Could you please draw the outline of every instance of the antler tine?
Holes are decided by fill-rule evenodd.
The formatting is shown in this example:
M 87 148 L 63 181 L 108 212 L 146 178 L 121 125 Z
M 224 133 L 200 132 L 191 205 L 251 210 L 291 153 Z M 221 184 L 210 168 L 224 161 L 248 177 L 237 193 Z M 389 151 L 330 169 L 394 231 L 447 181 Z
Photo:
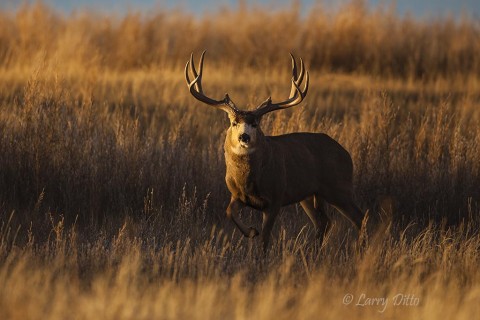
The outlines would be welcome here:
M 303 99 L 305 95 L 301 90 L 298 83 L 297 82 L 292 80 L 292 90 L 294 90 L 294 94 L 291 97 L 291 98 L 283 102 L 275 104 L 281 106 L 284 108 L 290 107 L 300 103 Z
M 187 84 L 189 88 L 190 93 L 198 100 L 204 103 L 214 106 L 227 112 L 231 112 L 232 111 L 237 112 L 239 111 L 226 93 L 224 100 L 215 100 L 208 97 L 204 95 L 201 82 L 203 72 L 203 68 L 204 56 L 206 51 L 203 51 L 201 55 L 199 64 L 199 68 L 198 73 L 195 67 L 193 57 L 193 51 L 190 58 L 187 62 L 185 69 L 185 76 Z M 190 81 L 189 74 L 190 70 L 194 77 L 193 81 Z
M 199 73 L 197 73 L 194 62 L 193 57 L 193 52 L 191 53 L 190 60 L 190 68 L 193 74 L 194 78 L 195 78 L 199 77 L 199 79 L 196 83 L 195 85 L 195 89 L 200 92 L 202 92 L 201 79 L 202 67 L 203 63 L 203 59 L 205 52 L 203 50 L 200 61 L 200 66 Z
M 303 96 L 305 97 L 308 91 L 309 85 L 309 74 L 307 70 L 306 74 L 306 78 L 304 87 L 303 92 Z
M 290 94 L 288 99 L 284 101 L 277 103 L 272 103 L 271 98 L 269 98 L 257 107 L 256 113 L 260 116 L 269 112 L 275 111 L 276 110 L 289 108 L 294 106 L 302 102 L 306 95 L 308 91 L 309 81 L 309 75 L 308 71 L 305 71 L 305 67 L 302 59 L 300 59 L 300 72 L 301 73 L 297 74 L 297 67 L 294 56 L 290 53 L 292 60 L 292 78 L 291 85 L 292 83 Z M 300 86 L 305 76 L 306 77 L 303 92 Z
M 187 84 L 187 86 L 189 86 L 191 82 L 189 76 L 188 72 L 189 68 L 190 61 L 187 61 L 185 68 L 185 77 Z
M 300 58 L 300 74 L 299 74 L 297 79 L 296 81 L 299 86 L 302 82 L 304 77 L 305 71 L 303 60 L 304 59 Z
M 298 92 L 297 88 L 302 82 L 305 74 L 305 70 L 304 63 L 302 58 L 300 58 L 300 70 L 298 76 L 297 75 L 297 68 L 296 63 L 294 59 L 294 57 L 290 52 L 290 54 L 292 58 L 292 75 L 293 73 L 292 80 L 292 84 L 289 99 L 293 98 L 296 93 Z
M 295 59 L 292 53 L 290 53 L 292 64 L 292 83 L 289 99 L 293 97 L 296 92 L 296 87 L 295 89 L 294 83 L 297 78 L 297 68 Z

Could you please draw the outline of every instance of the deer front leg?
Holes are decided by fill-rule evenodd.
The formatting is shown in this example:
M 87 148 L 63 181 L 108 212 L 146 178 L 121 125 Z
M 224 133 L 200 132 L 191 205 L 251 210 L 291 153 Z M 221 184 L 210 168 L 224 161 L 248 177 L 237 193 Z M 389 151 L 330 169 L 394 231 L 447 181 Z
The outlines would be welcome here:
M 226 210 L 227 218 L 231 219 L 242 233 L 245 236 L 249 238 L 253 238 L 259 234 L 259 232 L 253 227 L 248 227 L 242 223 L 238 217 L 236 216 L 237 212 L 238 212 L 245 207 L 245 204 L 243 203 L 239 200 L 232 197 L 230 202 Z
M 279 209 L 275 209 L 273 210 L 267 210 L 263 212 L 263 216 L 262 231 L 261 235 L 263 244 L 263 248 L 265 254 L 266 253 L 270 239 L 271 235 L 271 231 L 273 227 L 276 216 L 278 215 Z

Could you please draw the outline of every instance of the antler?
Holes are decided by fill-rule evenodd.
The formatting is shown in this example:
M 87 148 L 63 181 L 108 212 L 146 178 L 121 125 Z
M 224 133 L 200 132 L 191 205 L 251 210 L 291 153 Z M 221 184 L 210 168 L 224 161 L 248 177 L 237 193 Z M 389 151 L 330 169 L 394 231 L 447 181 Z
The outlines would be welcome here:
M 193 51 L 190 58 L 187 62 L 185 69 L 185 78 L 191 94 L 198 100 L 202 102 L 220 109 L 228 113 L 232 111 L 239 112 L 239 110 L 231 100 L 228 94 L 225 94 L 225 98 L 222 100 L 215 100 L 208 97 L 204 95 L 201 82 L 202 77 L 204 56 L 206 51 L 203 51 L 200 58 L 199 69 L 198 74 L 195 68 L 193 57 Z M 190 81 L 189 72 L 193 74 L 194 78 L 193 81 Z
M 297 67 L 294 56 L 290 53 L 292 61 L 292 84 L 290 94 L 288 99 L 282 102 L 276 103 L 272 103 L 271 97 L 258 106 L 255 112 L 256 116 L 261 116 L 265 114 L 276 110 L 289 108 L 299 104 L 304 99 L 306 95 L 308 90 L 309 81 L 309 77 L 308 70 L 306 73 L 305 70 L 303 61 L 300 57 L 300 72 L 297 77 Z M 301 90 L 300 86 L 303 80 L 304 75 L 306 79 L 303 91 Z

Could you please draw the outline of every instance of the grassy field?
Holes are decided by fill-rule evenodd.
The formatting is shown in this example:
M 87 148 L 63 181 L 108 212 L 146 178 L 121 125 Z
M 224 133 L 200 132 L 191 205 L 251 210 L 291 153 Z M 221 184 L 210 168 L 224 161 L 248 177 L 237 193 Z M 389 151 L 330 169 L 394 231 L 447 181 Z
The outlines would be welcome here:
M 272 12 L 267 9 L 243 7 L 198 19 L 179 11 L 160 11 L 146 15 L 132 12 L 121 18 L 91 12 L 62 16 L 42 4 L 28 5 L 15 12 L 0 12 L 0 319 L 320 319 L 439 319 L 473 319 L 480 313 L 480 29 L 478 20 L 466 18 L 423 21 L 397 15 L 389 7 L 367 11 L 360 1 L 353 1 L 334 14 L 317 7 L 303 18 L 297 5 Z M 230 197 L 224 182 L 223 142 L 228 121 L 224 113 L 200 104 L 189 95 L 182 71 L 191 51 L 198 53 L 207 48 L 204 89 L 209 96 L 220 97 L 227 91 L 238 106 L 251 109 L 270 95 L 278 101 L 288 96 L 290 81 L 289 51 L 305 60 L 311 79 L 309 94 L 301 106 L 268 115 L 261 124 L 265 133 L 273 135 L 300 131 L 325 132 L 340 142 L 351 154 L 355 168 L 355 200 L 368 214 L 365 249 L 356 248 L 357 232 L 330 207 L 328 213 L 336 224 L 325 243 L 315 242 L 313 229 L 300 206 L 285 207 L 275 225 L 272 245 L 264 256 L 260 242 L 243 238 L 224 214 Z M 241 220 L 260 226 L 261 214 L 245 209 Z

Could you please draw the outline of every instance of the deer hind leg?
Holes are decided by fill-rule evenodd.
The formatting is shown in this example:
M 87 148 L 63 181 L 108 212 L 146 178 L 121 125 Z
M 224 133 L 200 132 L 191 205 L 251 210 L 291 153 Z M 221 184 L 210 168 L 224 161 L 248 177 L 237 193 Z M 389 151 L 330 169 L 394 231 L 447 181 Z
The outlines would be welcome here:
M 242 222 L 237 216 L 237 212 L 238 212 L 245 207 L 245 203 L 244 205 L 241 201 L 232 197 L 226 211 L 227 217 L 233 221 L 238 228 L 242 233 L 245 237 L 252 238 L 258 235 L 259 233 L 256 229 L 252 227 L 248 227 L 244 224 Z
M 362 225 L 362 221 L 364 217 L 364 214 L 358 207 L 354 202 L 351 196 L 347 196 L 343 197 L 339 197 L 329 203 L 331 204 L 344 215 L 347 219 L 351 221 L 358 230 L 360 230 Z
M 362 227 L 362 223 L 365 215 L 358 207 L 353 201 L 352 197 L 347 197 L 343 200 L 338 200 L 330 203 L 338 210 L 349 220 L 354 224 L 358 232 L 357 249 L 357 253 L 361 253 L 365 247 L 367 238 L 363 232 Z
M 315 228 L 316 232 L 316 239 L 322 239 L 327 234 L 331 227 L 331 223 L 330 220 L 326 214 L 324 208 L 324 201 L 320 197 L 316 195 L 308 198 L 300 202 L 301 205 L 305 212 L 312 222 Z

